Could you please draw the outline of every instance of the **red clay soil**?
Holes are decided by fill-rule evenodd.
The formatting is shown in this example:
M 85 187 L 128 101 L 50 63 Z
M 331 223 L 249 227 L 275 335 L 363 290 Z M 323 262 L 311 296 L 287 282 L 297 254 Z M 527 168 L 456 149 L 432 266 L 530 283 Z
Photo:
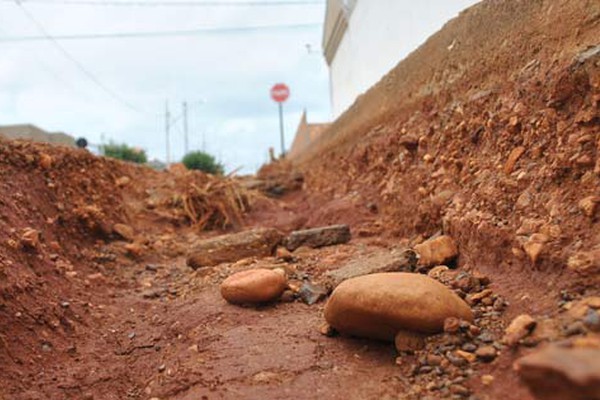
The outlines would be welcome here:
M 532 399 L 512 368 L 512 362 L 530 348 L 504 349 L 494 362 L 462 367 L 464 374 L 442 379 L 416 356 L 399 357 L 391 344 L 321 335 L 323 302 L 310 306 L 298 301 L 255 308 L 232 306 L 219 297 L 218 284 L 234 271 L 258 265 L 277 266 L 316 278 L 356 257 L 415 244 L 440 231 L 457 239 L 460 253 L 456 273 L 483 273 L 491 279 L 491 290 L 510 304 L 505 312 L 494 314 L 488 329 L 497 336 L 513 317 L 526 311 L 537 318 L 559 318 L 565 301 L 599 293 L 598 274 L 582 275 L 565 268 L 571 255 L 600 246 L 599 214 L 578 206 L 581 199 L 600 194 L 600 50 L 600 3 L 591 0 L 547 1 L 485 1 L 460 15 L 402 63 L 337 122 L 318 144 L 292 164 L 275 164 L 262 171 L 262 180 L 283 171 L 276 179 L 290 192 L 272 199 L 232 183 L 178 170 L 161 172 L 95 156 L 84 151 L 0 140 L 0 400 L 68 399 L 396 399 L 415 398 Z M 244 227 L 273 226 L 284 231 L 335 223 L 349 223 L 354 237 L 349 244 L 294 253 L 296 261 L 289 263 L 270 257 L 194 271 L 185 265 L 186 252 L 201 238 Z M 208 219 L 210 230 L 198 230 L 198 215 L 189 208 L 231 201 L 230 190 L 238 190 L 241 220 L 227 210 Z M 534 233 L 544 241 L 539 258 L 533 263 L 523 249 Z M 297 183 L 296 169 L 304 173 L 303 189 L 287 187 L 286 177 Z M 217 199 L 205 204 L 199 201 L 208 190 Z M 123 232 L 115 224 L 128 225 L 133 232 Z

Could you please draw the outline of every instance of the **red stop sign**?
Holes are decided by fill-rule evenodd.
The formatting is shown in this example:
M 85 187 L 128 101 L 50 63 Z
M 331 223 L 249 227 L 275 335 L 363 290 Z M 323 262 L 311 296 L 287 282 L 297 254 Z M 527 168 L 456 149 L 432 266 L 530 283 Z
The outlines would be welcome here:
M 282 83 L 279 83 L 274 85 L 271 89 L 270 93 L 272 98 L 275 102 L 282 103 L 286 101 L 289 97 L 290 93 L 288 86 Z

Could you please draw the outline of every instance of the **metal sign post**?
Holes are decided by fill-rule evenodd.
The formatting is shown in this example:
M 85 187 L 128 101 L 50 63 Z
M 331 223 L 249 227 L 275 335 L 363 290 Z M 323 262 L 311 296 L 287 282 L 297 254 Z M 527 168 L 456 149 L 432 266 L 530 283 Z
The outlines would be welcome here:
M 280 130 L 281 150 L 281 157 L 284 158 L 286 153 L 285 148 L 284 132 L 283 113 L 283 103 L 289 98 L 290 92 L 288 86 L 282 83 L 278 83 L 272 87 L 270 93 L 273 100 L 278 103 L 279 113 Z

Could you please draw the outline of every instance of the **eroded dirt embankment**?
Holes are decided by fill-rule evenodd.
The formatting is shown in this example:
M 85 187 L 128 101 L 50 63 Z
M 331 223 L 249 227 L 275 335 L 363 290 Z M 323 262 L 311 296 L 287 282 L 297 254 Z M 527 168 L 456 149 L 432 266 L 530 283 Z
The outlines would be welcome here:
M 461 265 L 479 269 L 498 278 L 515 298 L 523 297 L 522 306 L 544 311 L 551 302 L 544 294 L 580 284 L 590 287 L 596 283 L 595 279 L 572 273 L 566 267 L 569 258 L 578 252 L 592 250 L 600 244 L 597 215 L 585 210 L 587 204 L 599 195 L 600 179 L 600 67 L 600 6 L 596 1 L 486 1 L 471 8 L 449 23 L 356 102 L 311 149 L 293 162 L 306 173 L 306 189 L 320 196 L 327 195 L 338 203 L 360 205 L 364 209 L 377 210 L 378 232 L 404 238 L 427 237 L 441 230 L 450 234 L 460 241 Z M 542 234 L 542 248 L 533 261 L 524 250 L 534 234 Z M 530 303 L 529 297 L 541 299 Z

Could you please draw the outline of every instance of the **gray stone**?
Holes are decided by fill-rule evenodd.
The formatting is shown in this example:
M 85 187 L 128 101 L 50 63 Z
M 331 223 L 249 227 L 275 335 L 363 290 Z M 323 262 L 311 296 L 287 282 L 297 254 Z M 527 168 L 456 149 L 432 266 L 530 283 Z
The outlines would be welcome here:
M 299 291 L 299 296 L 303 302 L 309 305 L 312 305 L 320 301 L 325 299 L 329 292 L 324 288 L 320 286 L 314 284 L 306 280 L 301 287 Z
M 292 232 L 285 241 L 285 245 L 288 250 L 293 251 L 302 246 L 314 248 L 346 243 L 351 239 L 350 229 L 348 225 L 335 225 L 331 226 L 310 229 L 297 231 Z
M 272 255 L 277 245 L 281 243 L 283 236 L 277 229 L 267 228 L 257 229 L 219 236 L 198 242 L 188 256 L 187 265 L 194 269 L 209 266 L 213 266 L 222 263 L 233 262 L 250 257 L 263 257 Z
M 334 288 L 338 286 L 342 281 L 360 276 L 376 273 L 393 272 L 413 272 L 416 266 L 417 260 L 416 253 L 411 250 L 394 250 L 392 251 L 382 251 L 374 254 L 370 254 L 351 261 L 347 263 L 340 268 L 326 273 L 325 277 L 327 284 Z

